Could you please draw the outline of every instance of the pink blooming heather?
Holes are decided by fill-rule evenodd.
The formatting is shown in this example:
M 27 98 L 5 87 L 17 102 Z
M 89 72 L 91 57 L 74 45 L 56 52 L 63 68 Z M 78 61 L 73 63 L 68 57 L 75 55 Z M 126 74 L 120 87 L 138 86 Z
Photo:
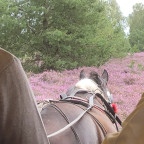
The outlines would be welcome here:
M 114 102 L 117 104 L 118 108 L 118 114 L 123 120 L 128 116 L 126 115 L 130 114 L 135 107 L 144 91 L 144 53 L 142 52 L 140 53 L 135 53 L 134 55 L 130 55 L 122 59 L 112 59 L 108 62 L 102 66 L 98 68 L 94 67 L 85 67 L 77 69 L 71 70 L 66 70 L 62 72 L 58 72 L 50 70 L 51 71 L 46 71 L 40 74 L 34 74 L 29 77 L 30 83 L 35 95 L 37 100 L 52 99 L 58 99 L 60 94 L 64 92 L 69 88 L 75 84 L 79 79 L 79 75 L 81 70 L 83 69 L 88 73 L 93 70 L 98 72 L 99 74 L 103 72 L 104 68 L 105 69 L 107 70 L 109 74 L 109 78 L 108 87 L 114 98 Z

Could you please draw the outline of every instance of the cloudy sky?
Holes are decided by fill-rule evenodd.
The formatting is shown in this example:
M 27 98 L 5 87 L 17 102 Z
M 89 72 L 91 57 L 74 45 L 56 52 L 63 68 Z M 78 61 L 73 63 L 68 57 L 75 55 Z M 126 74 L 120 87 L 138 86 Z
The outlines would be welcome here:
M 144 5 L 144 0 L 116 0 L 119 5 L 122 12 L 124 16 L 128 16 L 131 12 L 132 14 L 132 8 L 134 4 L 139 3 L 143 3 Z

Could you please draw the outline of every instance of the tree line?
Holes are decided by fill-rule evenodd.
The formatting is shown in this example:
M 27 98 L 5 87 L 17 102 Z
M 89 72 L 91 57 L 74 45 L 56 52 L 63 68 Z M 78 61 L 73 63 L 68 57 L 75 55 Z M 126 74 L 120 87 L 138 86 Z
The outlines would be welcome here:
M 144 24 L 141 20 L 141 24 L 138 25 L 134 23 L 138 15 L 140 21 L 143 14 L 139 14 L 138 12 L 143 13 L 143 4 L 134 7 L 134 12 L 130 16 L 128 20 L 130 27 L 130 35 L 126 36 L 124 30 L 126 26 L 126 19 L 122 15 L 116 0 L 106 0 L 108 1 L 100 0 L 45 0 L 41 1 L 37 0 L 0 0 L 0 47 L 1 47 L 11 52 L 21 59 L 22 62 L 27 71 L 31 71 L 38 72 L 49 69 L 59 70 L 70 69 L 76 68 L 84 66 L 100 66 L 113 57 L 121 57 L 125 56 L 128 52 L 140 50 L 141 52 L 143 49 L 143 45 L 144 40 L 142 39 L 143 31 L 138 29 L 144 27 Z
M 144 4 L 140 3 L 138 3 L 133 6 L 133 10 L 132 14 L 129 15 L 128 20 L 130 29 L 129 40 L 130 43 L 133 50 L 136 51 L 144 51 Z

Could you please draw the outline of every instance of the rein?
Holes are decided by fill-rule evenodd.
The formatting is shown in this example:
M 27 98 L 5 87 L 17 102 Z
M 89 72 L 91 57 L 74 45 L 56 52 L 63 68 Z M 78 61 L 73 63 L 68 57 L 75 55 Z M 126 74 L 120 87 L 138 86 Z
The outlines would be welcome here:
M 118 132 L 119 130 L 117 124 L 118 121 L 119 125 L 122 125 L 122 123 L 118 116 L 116 114 L 113 108 L 110 104 L 111 103 L 108 103 L 100 93 L 89 92 L 84 90 L 80 90 L 82 89 L 78 90 L 77 90 L 73 92 L 70 96 L 67 96 L 65 93 L 60 95 L 61 100 L 59 101 L 65 101 L 77 104 L 80 104 L 87 107 L 90 105 L 90 106 L 92 105 L 93 107 L 98 109 L 102 111 L 103 112 L 105 112 L 107 116 L 111 119 L 114 124 L 115 122 L 115 125 Z M 86 100 L 82 98 L 74 96 L 76 95 L 74 94 L 80 93 L 82 92 L 86 92 L 85 93 L 91 94 L 93 95 L 89 98 L 89 102 Z M 97 105 L 95 105 L 93 101 L 95 97 L 97 97 L 101 99 L 101 100 L 104 104 L 106 108 L 107 109 L 103 109 Z M 71 100 L 68 100 L 69 99 Z
M 104 103 L 108 110 L 115 118 L 117 122 L 121 125 L 122 125 L 122 123 L 118 116 L 115 114 L 114 110 L 110 105 L 101 95 L 102 94 L 97 93 L 96 96 L 98 96 Z
M 67 125 L 61 129 L 51 134 L 47 135 L 47 138 L 50 138 L 59 134 L 66 130 L 72 126 L 76 123 L 90 110 L 94 107 L 95 108 L 101 111 L 101 112 L 105 112 L 106 114 L 110 119 L 113 123 L 115 123 L 117 131 L 119 131 L 117 124 L 117 122 L 121 125 L 122 123 L 118 116 L 115 113 L 113 109 L 110 104 L 106 101 L 102 95 L 98 93 L 93 93 L 86 91 L 78 90 L 80 91 L 77 91 L 70 96 L 68 96 L 65 94 L 61 94 L 60 96 L 61 100 L 57 101 L 50 100 L 50 102 L 68 102 L 76 104 L 79 104 L 84 106 L 88 108 L 82 112 L 77 118 Z M 88 99 L 90 100 L 86 100 L 82 98 L 74 96 L 74 95 L 79 92 L 86 92 L 90 94 L 92 94 L 92 96 Z M 107 109 L 106 111 L 103 107 L 103 109 L 99 106 L 95 104 L 94 103 L 93 101 L 95 97 L 96 97 L 100 98 L 105 105 Z
M 78 100 L 67 100 L 67 98 L 72 98 L 74 97 L 68 97 L 59 101 L 55 101 L 51 100 L 48 102 L 59 102 L 63 101 L 68 102 L 80 104 L 88 108 L 82 112 L 77 118 L 67 125 L 61 129 L 49 135 L 47 135 L 47 138 L 50 138 L 59 134 L 66 130 L 72 126 L 76 123 L 90 110 L 94 107 L 95 107 L 94 103 L 93 105 L 90 99 L 89 101 L 89 105 L 86 101 L 87 100 L 77 97 L 74 98 L 77 99 Z M 90 98 L 91 100 L 93 98 L 93 94 Z
M 84 112 L 83 112 L 74 120 L 70 123 L 61 129 L 56 132 L 53 133 L 49 135 L 47 135 L 47 138 L 50 138 L 59 134 L 66 130 L 72 126 L 76 123 L 89 111 L 93 106 L 88 107 Z

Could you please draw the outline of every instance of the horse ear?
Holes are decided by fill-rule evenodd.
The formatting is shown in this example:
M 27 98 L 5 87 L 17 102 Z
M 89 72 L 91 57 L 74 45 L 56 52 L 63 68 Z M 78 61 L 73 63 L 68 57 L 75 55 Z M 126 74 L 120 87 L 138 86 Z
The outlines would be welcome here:
M 101 77 L 106 81 L 107 84 L 108 80 L 108 72 L 104 69 L 103 73 Z
M 84 79 L 86 77 L 85 74 L 84 70 L 83 69 L 80 73 L 80 79 Z

